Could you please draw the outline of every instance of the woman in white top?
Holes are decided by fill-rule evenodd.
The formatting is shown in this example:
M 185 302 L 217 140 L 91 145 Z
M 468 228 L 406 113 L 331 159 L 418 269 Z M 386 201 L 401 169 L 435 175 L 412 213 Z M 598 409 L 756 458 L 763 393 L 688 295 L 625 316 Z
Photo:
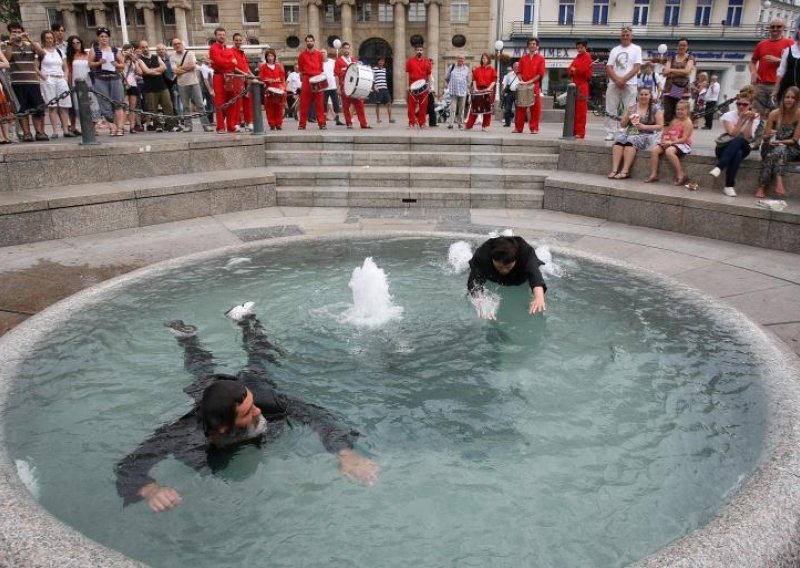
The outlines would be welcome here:
M 90 89 L 93 87 L 92 81 L 90 76 L 89 57 L 85 50 L 83 42 L 79 36 L 74 35 L 67 38 L 67 47 L 66 56 L 68 83 L 74 89 L 76 80 L 82 80 L 86 82 Z M 92 122 L 96 125 L 100 119 L 100 113 L 98 104 L 94 95 L 90 90 L 89 95 Z M 73 105 L 76 109 L 78 105 L 77 93 L 73 91 Z M 76 136 L 81 134 L 73 122 L 71 126 L 72 131 Z
M 71 96 L 65 96 L 54 102 L 50 102 L 55 98 L 69 92 L 69 87 L 67 83 L 67 69 L 65 56 L 55 45 L 55 37 L 52 31 L 46 30 L 41 33 L 42 46 L 39 55 L 42 93 L 44 99 L 48 104 L 49 119 L 53 130 L 52 138 L 57 138 L 56 127 L 57 119 L 60 119 L 63 137 L 71 137 L 75 136 L 69 127 L 69 118 L 68 109 L 72 107 Z
M 715 151 L 718 161 L 716 165 L 709 173 L 716 178 L 725 170 L 726 179 L 723 193 L 728 196 L 736 197 L 735 185 L 736 175 L 741 162 L 750 154 L 751 148 L 750 144 L 753 140 L 760 121 L 759 113 L 752 109 L 752 97 L 740 93 L 736 103 L 736 110 L 730 111 L 724 114 L 721 119 L 726 133 L 731 141 L 722 144 L 718 141 Z
M 124 136 L 124 93 L 123 86 L 119 73 L 125 68 L 122 51 L 112 46 L 110 40 L 110 30 L 105 27 L 98 27 L 97 32 L 98 42 L 89 53 L 89 66 L 93 70 L 96 81 L 94 87 L 98 95 L 98 100 L 102 116 L 111 123 L 111 136 Z

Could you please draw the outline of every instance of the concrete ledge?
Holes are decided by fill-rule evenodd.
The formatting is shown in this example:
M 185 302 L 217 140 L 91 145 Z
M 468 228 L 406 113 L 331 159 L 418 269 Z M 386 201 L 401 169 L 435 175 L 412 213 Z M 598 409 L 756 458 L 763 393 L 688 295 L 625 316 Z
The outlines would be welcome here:
M 789 211 L 777 212 L 758 207 L 754 200 L 737 199 L 710 192 L 688 192 L 685 188 L 648 186 L 632 180 L 607 180 L 605 176 L 559 172 L 549 177 L 544 185 L 544 209 L 601 218 L 611 221 L 705 237 L 796 253 L 800 252 L 800 214 Z

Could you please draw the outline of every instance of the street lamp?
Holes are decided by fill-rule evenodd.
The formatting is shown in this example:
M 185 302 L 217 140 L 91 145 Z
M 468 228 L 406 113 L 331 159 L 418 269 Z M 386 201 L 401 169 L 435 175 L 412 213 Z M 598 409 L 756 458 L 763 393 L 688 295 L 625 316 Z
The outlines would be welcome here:
M 338 59 L 339 51 L 340 47 L 341 49 L 342 44 L 341 40 L 338 38 L 333 41 L 333 46 L 336 51 L 337 60 Z
M 496 89 L 496 100 L 499 101 L 501 92 L 500 89 L 500 61 L 499 57 L 504 47 L 504 42 L 498 39 L 494 45 L 496 53 L 496 67 L 497 79 L 495 87 Z

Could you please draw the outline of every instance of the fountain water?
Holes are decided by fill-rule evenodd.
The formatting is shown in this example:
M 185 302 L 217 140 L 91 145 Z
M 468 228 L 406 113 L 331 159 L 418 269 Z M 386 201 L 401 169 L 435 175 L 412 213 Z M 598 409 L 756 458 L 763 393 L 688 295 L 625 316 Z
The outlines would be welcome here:
M 379 327 L 388 322 L 402 317 L 403 308 L 394 305 L 389 289 L 388 279 L 384 271 L 377 266 L 371 257 L 367 257 L 361 266 L 354 269 L 349 285 L 353 296 L 353 306 L 343 314 L 343 320 L 358 326 L 373 327 Z

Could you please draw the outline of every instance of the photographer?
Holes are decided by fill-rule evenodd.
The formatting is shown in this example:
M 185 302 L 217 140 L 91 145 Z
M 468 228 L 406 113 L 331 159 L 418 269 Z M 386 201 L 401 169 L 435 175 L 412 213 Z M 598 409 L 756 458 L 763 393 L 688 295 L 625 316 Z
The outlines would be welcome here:
M 140 108 L 140 104 L 142 93 L 140 86 L 142 82 L 142 78 L 138 68 L 138 63 L 139 56 L 137 50 L 130 44 L 123 45 L 123 57 L 125 65 L 123 72 L 123 78 L 129 113 L 128 111 L 129 132 L 133 134 L 144 131 L 141 121 L 140 116 L 136 113 L 136 109 Z
M 10 64 L 10 75 L 12 87 L 19 104 L 18 112 L 32 111 L 35 139 L 31 132 L 30 123 L 27 115 L 18 119 L 19 125 L 23 132 L 22 142 L 45 141 L 49 139 L 44 130 L 44 101 L 41 93 L 40 80 L 37 62 L 37 53 L 43 53 L 41 46 L 31 41 L 23 26 L 18 22 L 10 22 L 7 27 L 10 34 L 10 40 L 3 48 L 3 53 Z

